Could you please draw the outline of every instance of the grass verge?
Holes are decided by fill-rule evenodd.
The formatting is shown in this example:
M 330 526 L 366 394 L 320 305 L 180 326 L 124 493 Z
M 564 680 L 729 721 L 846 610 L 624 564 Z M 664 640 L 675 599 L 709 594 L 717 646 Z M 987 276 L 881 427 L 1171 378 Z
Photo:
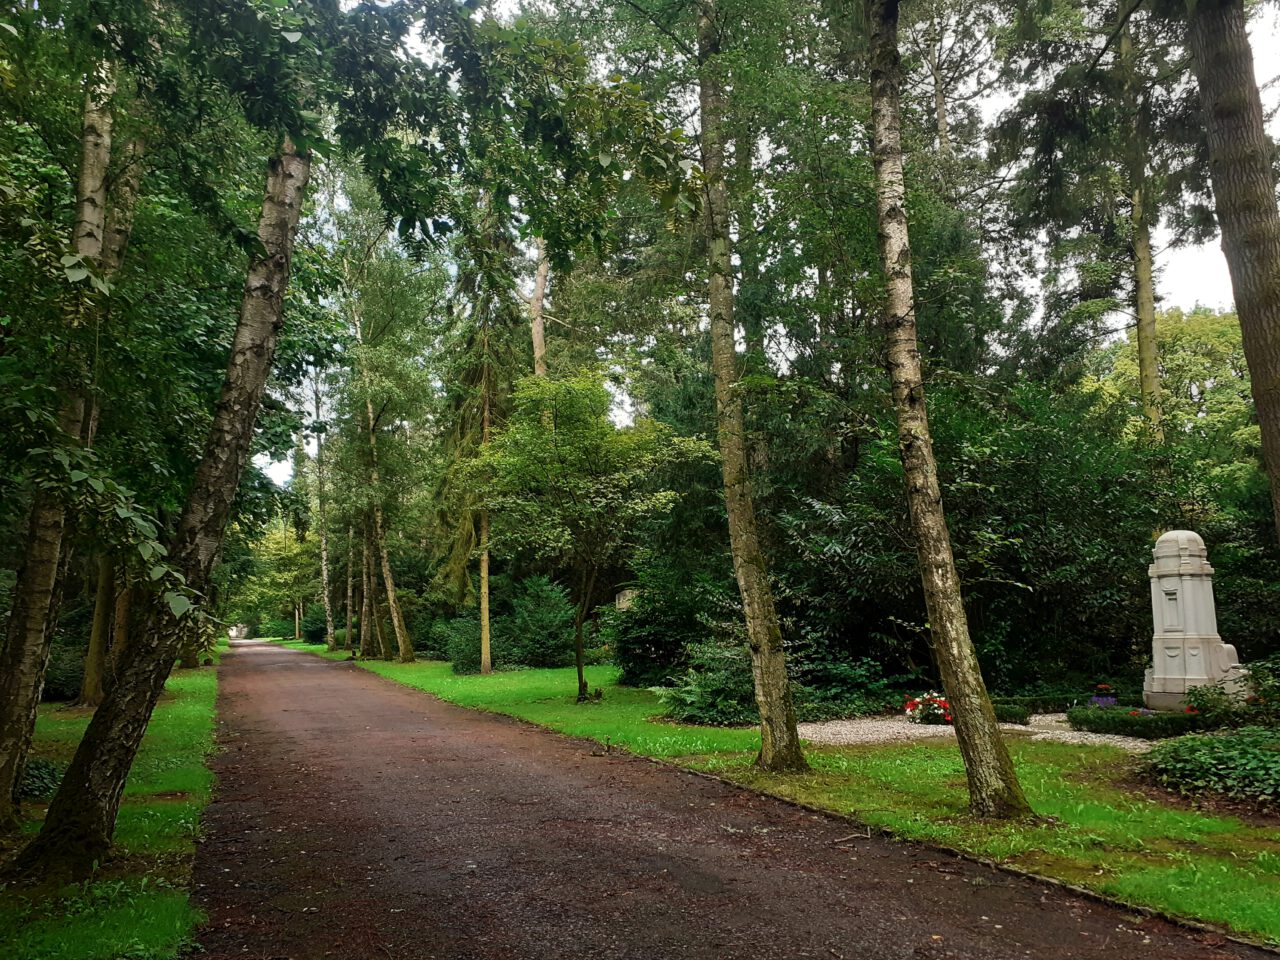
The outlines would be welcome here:
M 204 763 L 213 746 L 216 675 L 215 670 L 175 670 L 152 718 L 127 783 L 117 825 L 113 858 L 94 880 L 53 890 L 0 889 L 0 956 L 14 960 L 163 960 L 177 956 L 202 918 L 190 902 L 187 885 L 201 811 L 211 795 L 212 774 Z M 32 754 L 64 763 L 70 759 L 90 718 L 90 711 L 54 706 L 41 707 Z M 39 823 L 27 823 L 27 832 L 35 833 Z M 30 811 L 42 815 L 43 807 L 33 804 Z
M 1246 935 L 1280 944 L 1280 836 L 1270 828 L 1161 801 L 1124 785 L 1133 759 L 1116 748 L 1034 741 L 1013 733 L 1008 740 L 1024 787 L 1042 821 L 998 825 L 969 818 L 964 772 L 957 746 L 950 741 L 851 747 L 812 747 L 806 751 L 813 769 L 808 775 L 764 775 L 751 765 L 760 741 L 756 730 L 709 728 L 654 721 L 661 705 L 651 692 L 616 686 L 616 667 L 588 667 L 590 686 L 604 689 L 603 701 L 576 705 L 576 678 L 573 669 L 509 671 L 484 677 L 454 675 L 448 663 L 365 661 L 363 668 L 462 706 L 516 717 L 573 736 L 588 738 L 711 773 L 756 790 L 841 814 L 912 840 L 949 847 L 1097 891 L 1120 900 L 1178 916 L 1228 927 Z M 348 659 L 347 651 L 327 652 L 313 645 L 285 640 L 281 645 L 335 659 Z

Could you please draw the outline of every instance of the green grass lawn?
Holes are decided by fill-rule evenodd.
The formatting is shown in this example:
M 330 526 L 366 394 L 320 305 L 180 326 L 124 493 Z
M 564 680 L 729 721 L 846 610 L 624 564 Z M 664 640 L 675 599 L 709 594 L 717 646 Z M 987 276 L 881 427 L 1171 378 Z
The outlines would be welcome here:
M 1036 742 L 1014 735 L 1009 739 L 1021 780 L 1041 820 L 1033 823 L 989 824 L 968 817 L 963 766 L 955 743 L 924 742 L 873 747 L 809 748 L 812 773 L 800 776 L 771 776 L 755 771 L 751 762 L 760 742 L 755 730 L 710 728 L 653 721 L 661 706 L 651 691 L 617 687 L 615 667 L 588 668 L 590 685 L 605 690 L 602 702 L 576 705 L 576 673 L 571 669 L 504 671 L 487 677 L 454 675 L 446 662 L 420 662 L 406 665 L 369 660 L 363 668 L 459 705 L 514 716 L 566 734 L 588 738 L 713 773 L 756 790 L 820 807 L 911 839 L 946 846 L 1093 889 L 1131 903 L 1232 928 L 1244 934 L 1280 943 L 1280 832 L 1227 816 L 1214 816 L 1149 797 L 1124 783 L 1135 761 L 1116 748 Z M 350 654 L 287 640 L 284 646 L 345 660 Z
M 186 887 L 200 814 L 210 795 L 213 776 L 204 763 L 213 746 L 216 675 L 215 670 L 175 670 L 154 714 L 127 783 L 116 832 L 115 856 L 95 880 L 54 891 L 0 890 L 0 956 L 10 960 L 157 960 L 176 956 L 202 917 L 191 904 Z M 90 712 L 45 705 L 40 712 L 32 754 L 65 763 L 71 756 L 89 720 Z M 31 822 L 27 832 L 34 833 L 39 823 Z

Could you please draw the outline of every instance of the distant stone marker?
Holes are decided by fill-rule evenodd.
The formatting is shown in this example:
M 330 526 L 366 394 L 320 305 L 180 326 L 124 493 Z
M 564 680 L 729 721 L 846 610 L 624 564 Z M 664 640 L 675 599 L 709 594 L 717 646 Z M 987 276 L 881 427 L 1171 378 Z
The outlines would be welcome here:
M 1164 710 L 1182 709 L 1184 696 L 1193 687 L 1212 683 L 1224 685 L 1228 690 L 1239 691 L 1244 673 L 1234 646 L 1223 642 L 1217 631 L 1212 579 L 1214 571 L 1207 560 L 1207 550 L 1201 537 L 1192 531 L 1178 530 L 1163 534 L 1153 548 L 1154 561 L 1149 567 L 1154 627 L 1152 646 L 1153 666 L 1145 672 L 1144 701 L 1149 708 Z
M 248 625 L 238 624 L 229 628 L 228 633 L 229 639 L 234 640 L 239 640 L 246 639 L 248 635 L 249 630 Z

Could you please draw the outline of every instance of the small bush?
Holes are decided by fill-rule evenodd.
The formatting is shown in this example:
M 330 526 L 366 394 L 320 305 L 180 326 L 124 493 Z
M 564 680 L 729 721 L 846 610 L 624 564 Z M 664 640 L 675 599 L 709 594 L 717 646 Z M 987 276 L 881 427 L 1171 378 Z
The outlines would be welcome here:
M 901 702 L 901 696 L 883 676 L 878 664 L 868 659 L 854 662 L 829 662 L 805 668 L 802 682 L 793 685 L 798 716 L 801 721 L 812 722 L 886 713 L 897 708 Z
M 722 726 L 748 724 L 758 719 L 749 654 L 743 646 L 705 643 L 692 645 L 688 650 L 689 668 L 669 687 L 653 688 L 664 705 L 664 716 L 680 722 Z
M 584 665 L 589 666 L 607 665 L 614 662 L 612 652 L 607 646 L 601 646 L 597 647 L 584 647 Z M 572 662 L 572 651 L 569 658 Z
M 993 703 L 996 718 L 998 722 L 1025 725 L 1030 723 L 1031 712 L 1028 708 L 1020 704 L 1012 703 Z
M 21 780 L 16 789 L 17 798 L 22 801 L 36 801 L 45 800 L 51 797 L 60 784 L 65 770 L 64 766 L 48 759 L 40 757 L 32 757 L 27 760 Z
M 573 643 L 574 607 L 565 588 L 543 576 L 534 576 L 523 581 L 513 601 L 511 616 L 502 620 L 503 646 L 508 662 L 534 667 L 562 667 L 574 662 Z
M 904 710 L 909 722 L 931 725 L 948 725 L 952 723 L 952 715 L 948 700 L 943 695 L 933 692 L 914 697 L 908 698 L 904 704 Z
M 1161 785 L 1184 794 L 1210 793 L 1272 806 L 1280 805 L 1280 730 L 1266 727 L 1248 727 L 1235 730 L 1187 736 L 1153 748 L 1146 758 L 1147 768 Z
M 992 698 L 993 704 L 1007 704 L 1026 708 L 1031 714 L 1060 713 L 1079 707 L 1089 707 L 1093 700 L 1113 699 L 1115 704 L 1127 708 L 1138 708 L 1144 704 L 1140 695 L 1117 693 L 1110 690 L 1096 690 L 1088 692 L 1070 692 L 1039 694 L 1022 696 L 1000 696 Z
M 1176 737 L 1205 728 L 1206 722 L 1204 716 L 1195 712 L 1187 713 L 1162 712 L 1121 707 L 1081 707 L 1067 711 L 1067 721 L 1073 729 L 1103 734 L 1118 735 L 1152 740 Z
M 442 640 L 446 658 L 451 662 L 453 672 L 460 674 L 471 674 L 480 672 L 480 625 L 478 619 L 469 617 L 462 617 L 444 621 L 437 621 L 433 628 L 433 633 Z

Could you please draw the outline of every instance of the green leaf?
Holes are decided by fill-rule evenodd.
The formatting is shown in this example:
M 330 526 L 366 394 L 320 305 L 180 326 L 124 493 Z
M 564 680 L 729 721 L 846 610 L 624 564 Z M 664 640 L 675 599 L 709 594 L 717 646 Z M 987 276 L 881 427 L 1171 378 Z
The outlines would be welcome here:
M 179 617 L 185 616 L 192 608 L 192 603 L 184 594 L 174 591 L 169 591 L 164 594 L 164 598 L 174 616 Z
M 149 576 L 152 581 L 158 580 L 164 576 L 167 570 L 166 566 L 160 565 L 153 565 L 149 571 Z
M 285 40 L 291 43 L 297 43 L 302 37 L 302 33 L 297 31 L 284 31 L 281 35 Z
M 72 282 L 79 282 L 89 276 L 89 269 L 82 267 L 69 267 L 65 269 L 65 274 L 68 280 Z

